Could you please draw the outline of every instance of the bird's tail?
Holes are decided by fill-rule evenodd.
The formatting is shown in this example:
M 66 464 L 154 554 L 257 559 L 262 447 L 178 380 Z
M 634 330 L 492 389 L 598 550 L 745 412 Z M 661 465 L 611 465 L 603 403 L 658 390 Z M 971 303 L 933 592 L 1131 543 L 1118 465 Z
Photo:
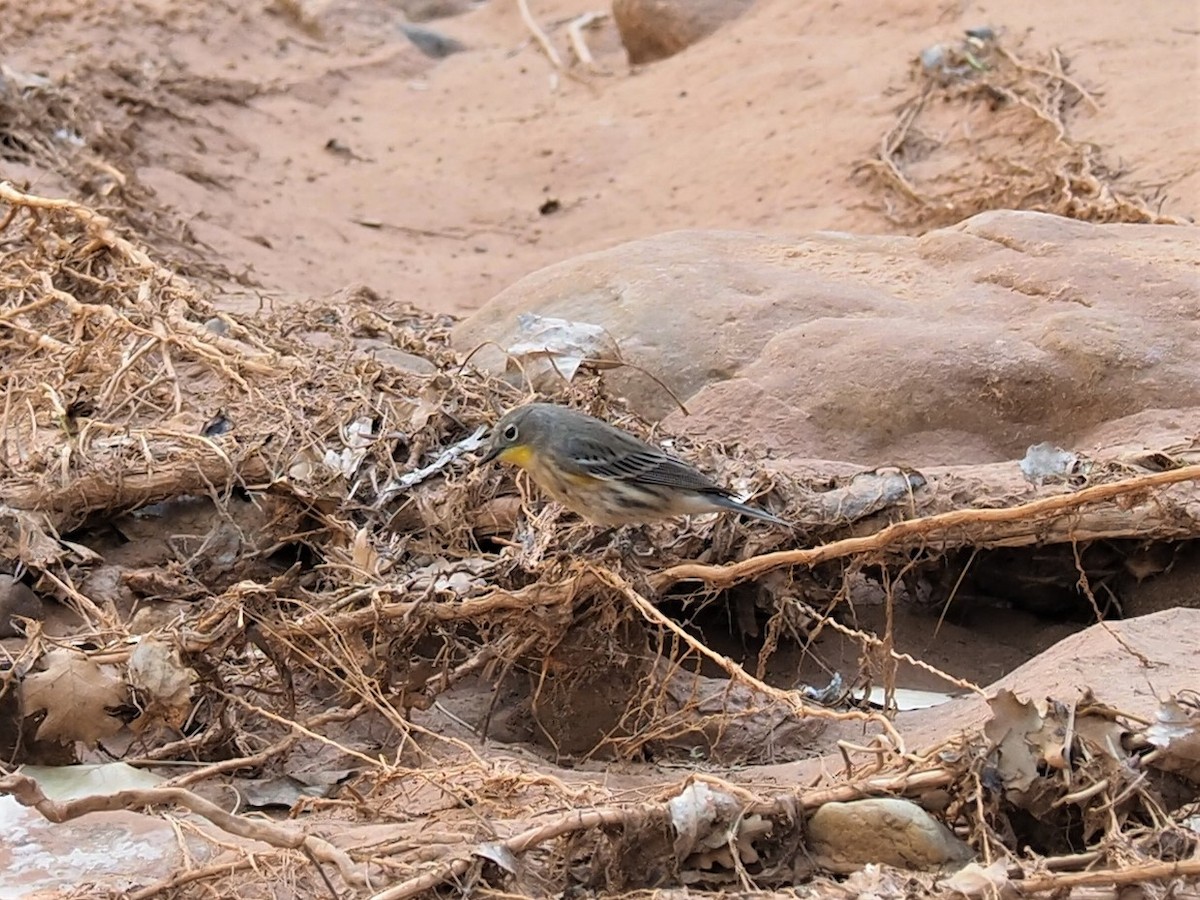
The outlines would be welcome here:
M 715 505 L 755 518 L 790 528 L 794 527 L 793 524 L 766 511 L 745 504 L 723 495 L 715 494 L 709 498 Z

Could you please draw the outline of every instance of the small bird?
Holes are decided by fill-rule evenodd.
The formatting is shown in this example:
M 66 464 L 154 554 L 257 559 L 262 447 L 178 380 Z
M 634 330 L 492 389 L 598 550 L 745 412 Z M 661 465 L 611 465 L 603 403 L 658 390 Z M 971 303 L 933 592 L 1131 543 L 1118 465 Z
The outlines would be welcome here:
M 688 464 L 599 419 L 565 407 L 543 403 L 531 403 L 508 411 L 493 429 L 481 464 L 496 460 L 523 468 L 540 488 L 565 507 L 596 524 L 610 526 L 645 523 L 679 516 L 730 510 L 787 527 L 791 524 L 769 513 L 734 500 L 729 492 Z

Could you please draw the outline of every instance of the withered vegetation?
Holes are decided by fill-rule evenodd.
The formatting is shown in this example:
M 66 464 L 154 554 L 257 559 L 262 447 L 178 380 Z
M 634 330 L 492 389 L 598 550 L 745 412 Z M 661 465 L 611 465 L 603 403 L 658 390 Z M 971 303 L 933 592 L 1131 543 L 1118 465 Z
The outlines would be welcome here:
M 882 138 L 874 157 L 859 164 L 858 173 L 880 188 L 888 217 L 903 227 L 923 231 L 956 223 L 980 212 L 1002 209 L 1036 210 L 1092 222 L 1183 223 L 1155 208 L 1160 186 L 1135 184 L 1094 144 L 1078 138 L 1071 124 L 1080 115 L 1103 115 L 1101 102 L 1069 73 L 1068 59 L 1057 48 L 1044 55 L 1024 54 L 991 29 L 977 29 L 958 42 L 930 46 L 912 66 L 912 84 L 898 110 L 895 123 Z
M 1059 565 L 1051 585 L 1095 619 L 1120 601 L 1111 573 L 1200 536 L 1200 452 L 1194 444 L 1090 462 L 1083 474 L 1033 487 L 1010 468 L 884 469 L 845 477 L 785 475 L 749 449 L 676 442 L 674 449 L 798 523 L 793 532 L 723 517 L 605 533 L 543 504 L 524 484 L 473 464 L 480 436 L 504 409 L 527 398 L 513 383 L 466 366 L 448 342 L 450 321 L 352 290 L 306 310 L 243 318 L 218 311 L 204 260 L 163 261 L 186 244 L 112 164 L 66 152 L 47 122 L 87 120 L 35 86 L 9 118 L 4 152 L 55 170 L 101 172 L 103 183 L 70 182 L 87 204 L 0 186 L 0 588 L 0 714 L 1 790 L 57 823 L 98 810 L 186 810 L 222 833 L 205 858 L 128 896 L 412 896 L 441 889 L 492 895 L 784 889 L 811 882 L 832 896 L 994 896 L 1013 887 L 1028 895 L 1196 879 L 1197 714 L 1194 696 L 1163 700 L 1154 720 L 1104 705 L 1102 693 L 1036 705 L 1003 693 L 992 699 L 988 726 L 931 747 L 909 747 L 890 715 L 855 698 L 873 683 L 893 697 L 898 665 L 911 663 L 974 696 L 981 688 L 896 650 L 889 619 L 897 602 L 949 604 L 989 553 L 1025 553 L 1009 573 L 1016 585 L 1047 587 L 1037 561 Z M 971 847 L 977 860 L 955 875 L 872 869 L 847 878 L 806 839 L 807 817 L 827 804 L 874 796 L 906 797 L 931 811 Z M 70 800 L 52 800 L 18 764 L 121 760 L 164 775 L 158 786 Z M 862 662 L 856 684 L 814 692 L 772 662 L 785 646 L 819 656 L 818 635 L 835 632 L 857 642 Z M 602 370 L 586 367 L 548 394 L 653 439 L 663 436 L 606 392 Z M 864 583 L 877 587 L 888 623 L 872 634 L 845 615 Z M 786 786 L 761 767 L 825 754 L 824 774 Z M 895 161 L 915 118 L 888 147 L 891 176 L 913 187 Z M 1000 55 L 1025 76 L 1070 81 Z M 364 340 L 397 351 L 377 359 L 360 351 Z

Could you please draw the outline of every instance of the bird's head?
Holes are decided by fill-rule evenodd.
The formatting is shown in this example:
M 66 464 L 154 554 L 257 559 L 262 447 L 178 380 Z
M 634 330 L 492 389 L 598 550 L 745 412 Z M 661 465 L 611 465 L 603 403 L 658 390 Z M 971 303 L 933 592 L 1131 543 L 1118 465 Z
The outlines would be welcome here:
M 537 450 L 544 444 L 551 426 L 552 408 L 544 404 L 528 404 L 509 411 L 498 422 L 491 432 L 486 450 L 479 463 L 483 464 L 496 460 L 523 468 L 527 467 Z

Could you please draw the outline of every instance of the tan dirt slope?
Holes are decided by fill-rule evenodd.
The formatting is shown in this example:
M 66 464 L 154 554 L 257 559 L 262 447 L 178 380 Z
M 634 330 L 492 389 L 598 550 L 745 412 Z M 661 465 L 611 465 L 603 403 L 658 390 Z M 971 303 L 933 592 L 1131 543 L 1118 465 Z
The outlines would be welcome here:
M 1060 49 L 1074 78 L 1098 98 L 1098 113 L 1079 105 L 1068 122 L 1075 139 L 1095 142 L 1125 188 L 1144 192 L 1166 213 L 1192 217 L 1200 206 L 1200 82 L 1196 7 L 1183 0 L 1140 5 L 1136 15 L 1075 0 L 1050 7 L 1029 0 L 1001 3 L 760 1 L 745 17 L 672 59 L 630 72 L 611 21 L 589 37 L 603 74 L 556 77 L 510 2 L 496 2 L 428 25 L 467 44 L 468 50 L 439 61 L 426 58 L 400 35 L 396 8 L 366 3 L 310 4 L 308 14 L 284 14 L 265 4 L 77 4 L 50 3 L 37 12 L 10 1 L 0 32 L 6 66 L 83 79 L 87 66 L 123 65 L 157 84 L 195 85 L 198 76 L 231 80 L 235 89 L 176 90 L 169 109 L 123 107 L 135 121 L 132 168 L 219 259 L 272 295 L 312 296 L 361 281 L 389 297 L 444 311 L 471 311 L 523 274 L 573 255 L 671 229 L 697 227 L 801 233 L 821 229 L 894 233 L 878 190 L 853 175 L 856 163 L 873 153 L 913 88 L 908 68 L 922 48 L 960 38 L 964 28 L 989 25 L 1031 57 Z M 583 0 L 535 0 L 532 10 L 570 61 L 564 20 L 597 7 Z M 7 168 L 8 176 L 50 181 L 39 173 Z M 550 197 L 562 206 L 552 215 L 538 213 Z

